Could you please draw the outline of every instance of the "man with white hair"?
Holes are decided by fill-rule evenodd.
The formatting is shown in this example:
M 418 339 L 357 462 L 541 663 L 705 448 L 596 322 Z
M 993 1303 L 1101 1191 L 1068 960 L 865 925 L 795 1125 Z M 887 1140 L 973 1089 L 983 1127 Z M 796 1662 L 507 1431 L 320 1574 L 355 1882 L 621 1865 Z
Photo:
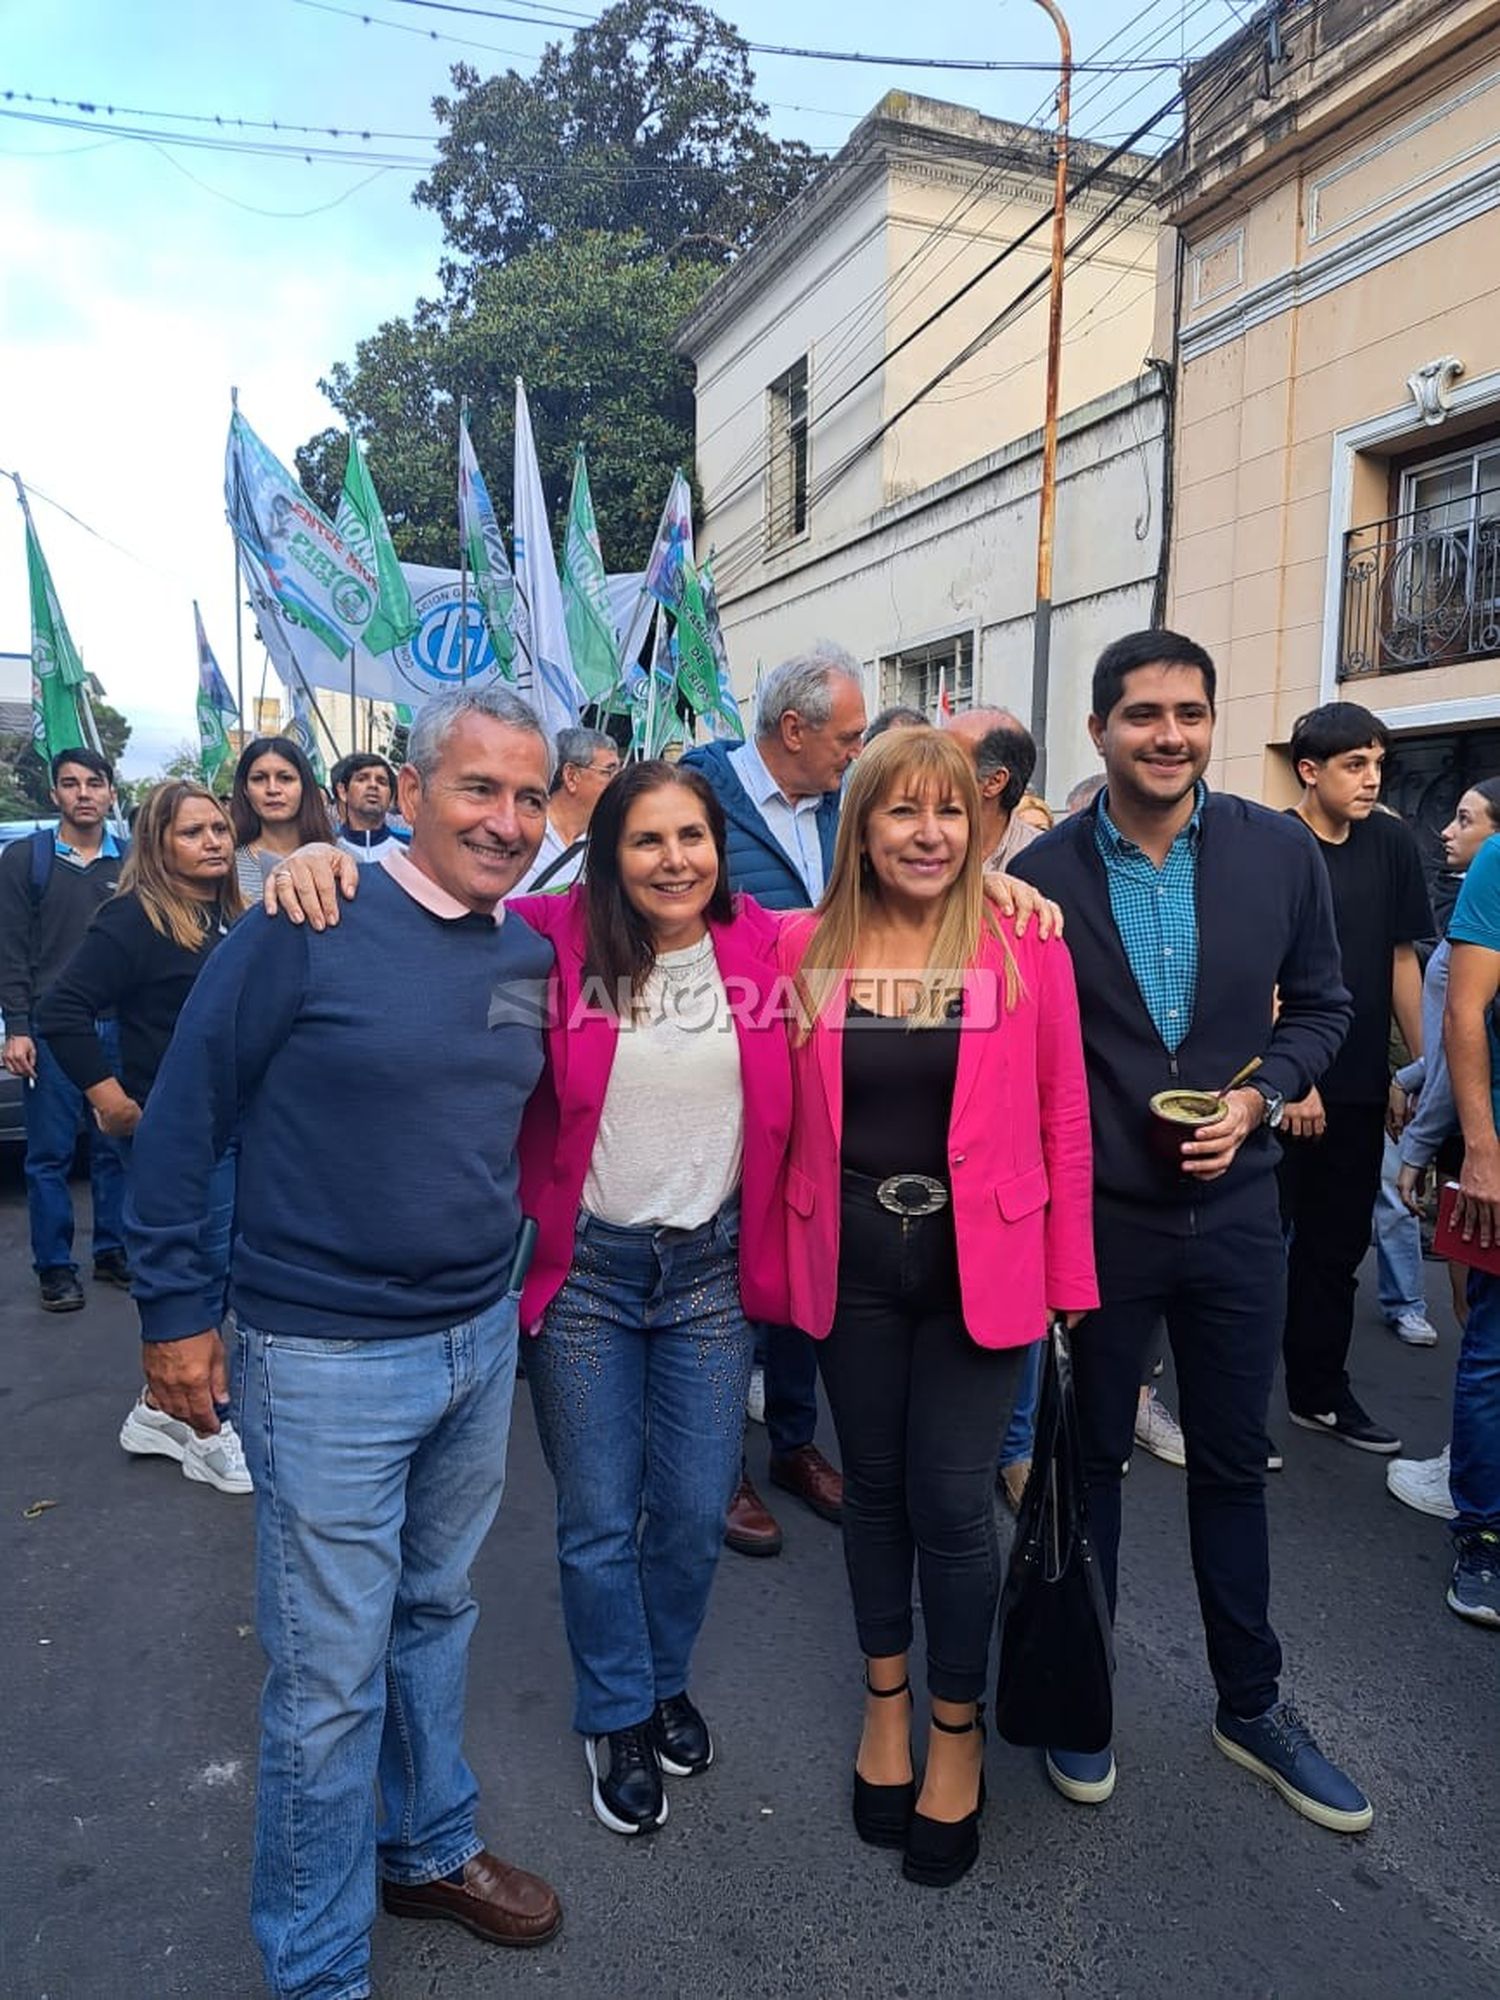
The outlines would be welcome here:
M 806 652 L 787 660 L 767 675 L 757 695 L 754 737 L 737 747 L 718 741 L 688 751 L 681 763 L 700 771 L 719 799 L 727 820 L 727 849 L 732 887 L 777 910 L 809 908 L 820 900 L 832 862 L 842 780 L 862 748 L 866 719 L 860 663 L 841 646 L 820 640 Z M 813 1443 L 817 1419 L 816 1356 L 812 1341 L 795 1328 L 765 1327 L 765 1414 L 771 1449 L 770 1478 L 831 1522 L 841 1518 L 842 1478 Z M 729 1547 L 747 1555 L 775 1555 L 783 1545 L 780 1528 L 745 1475 L 732 1500 L 726 1534 Z
M 262 1709 L 251 1919 L 276 2000 L 368 1996 L 376 1891 L 392 1916 L 449 1920 L 500 1946 L 544 1944 L 562 1922 L 557 1896 L 543 1880 L 489 1853 L 476 1827 L 477 1785 L 462 1750 L 467 1652 L 477 1612 L 467 1574 L 500 1503 L 516 1367 L 519 1295 L 526 1257 L 516 1146 L 523 1109 L 539 1075 L 551 945 L 500 907 L 542 838 L 553 748 L 518 695 L 492 688 L 444 693 L 418 712 L 397 789 L 411 848 L 391 842 L 333 928 L 248 915 L 214 955 L 186 1004 L 138 1132 L 126 1225 L 148 1380 L 156 1404 L 207 1436 L 229 1412 L 227 1369 L 216 1321 L 226 1273 L 202 1218 L 213 1164 L 238 1136 L 238 1202 L 229 1276 L 240 1344 L 236 1418 L 256 1482 L 257 1627 L 270 1663 Z M 361 1173 L 349 1173 L 348 1133 L 359 1120 Z

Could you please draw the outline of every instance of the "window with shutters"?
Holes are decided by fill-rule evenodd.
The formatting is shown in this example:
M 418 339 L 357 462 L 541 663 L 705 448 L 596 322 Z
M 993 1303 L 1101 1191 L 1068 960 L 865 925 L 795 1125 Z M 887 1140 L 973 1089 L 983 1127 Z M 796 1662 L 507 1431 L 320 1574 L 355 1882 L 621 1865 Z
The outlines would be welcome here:
M 769 473 L 767 543 L 772 550 L 803 535 L 809 525 L 808 361 L 805 355 L 771 384 L 768 391 Z

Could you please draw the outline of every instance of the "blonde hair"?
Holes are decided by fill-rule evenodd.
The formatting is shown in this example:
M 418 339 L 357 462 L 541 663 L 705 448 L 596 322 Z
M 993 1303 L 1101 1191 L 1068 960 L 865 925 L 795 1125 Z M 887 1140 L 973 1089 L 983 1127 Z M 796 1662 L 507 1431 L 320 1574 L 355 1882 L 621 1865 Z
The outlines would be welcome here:
M 1051 830 L 1055 823 L 1054 814 L 1044 798 L 1032 791 L 1026 791 L 1018 802 L 1013 814 L 1017 816 L 1023 813 L 1030 813 L 1043 823 L 1043 830 Z
M 181 806 L 192 799 L 209 804 L 223 821 L 232 851 L 233 831 L 228 812 L 209 788 L 192 780 L 175 779 L 156 785 L 142 802 L 135 817 L 130 850 L 121 871 L 118 893 L 135 895 L 153 928 L 185 950 L 197 951 L 206 933 L 205 914 L 212 910 L 221 924 L 231 923 L 244 907 L 233 867 L 229 869 L 211 904 L 187 894 L 167 862 L 167 841 Z
M 941 1024 L 986 936 L 1000 939 L 1006 958 L 1005 997 L 1007 1010 L 1015 1006 L 1020 978 L 997 912 L 983 885 L 983 853 L 979 841 L 980 801 L 972 760 L 953 736 L 928 726 L 888 731 L 862 752 L 845 787 L 831 874 L 796 978 L 803 1009 L 802 1036 L 804 1040 L 857 960 L 861 932 L 872 909 L 880 906 L 881 890 L 866 853 L 866 832 L 873 812 L 900 789 L 957 799 L 965 808 L 969 826 L 968 845 L 959 874 L 949 889 L 929 953 L 920 995 L 907 1020 L 911 1027 L 927 1027 Z

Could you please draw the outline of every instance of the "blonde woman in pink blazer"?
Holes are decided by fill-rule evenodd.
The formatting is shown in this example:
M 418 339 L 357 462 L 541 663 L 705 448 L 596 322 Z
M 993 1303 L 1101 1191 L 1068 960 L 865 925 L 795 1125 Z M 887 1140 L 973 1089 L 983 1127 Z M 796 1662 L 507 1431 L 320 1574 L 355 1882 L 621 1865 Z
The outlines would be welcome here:
M 907 1878 L 946 1886 L 973 1866 L 984 1799 L 982 1702 L 1001 1574 L 993 1498 L 996 1461 L 1028 1346 L 1042 1338 L 1051 1314 L 1073 1323 L 1098 1302 L 1092 1252 L 1089 1113 L 1072 966 L 1062 941 L 1018 932 L 984 895 L 977 787 L 965 752 L 940 730 L 893 731 L 866 750 L 847 784 L 832 877 L 820 910 L 783 927 L 779 961 L 795 982 L 803 1018 L 792 1039 L 793 1125 L 787 1180 L 790 1318 L 816 1338 L 845 1471 L 844 1545 L 868 1692 L 854 1779 L 853 1820 L 862 1839 L 903 1849 Z M 921 1585 L 932 1723 L 920 1796 L 914 1776 L 908 1703 L 913 1567 Z

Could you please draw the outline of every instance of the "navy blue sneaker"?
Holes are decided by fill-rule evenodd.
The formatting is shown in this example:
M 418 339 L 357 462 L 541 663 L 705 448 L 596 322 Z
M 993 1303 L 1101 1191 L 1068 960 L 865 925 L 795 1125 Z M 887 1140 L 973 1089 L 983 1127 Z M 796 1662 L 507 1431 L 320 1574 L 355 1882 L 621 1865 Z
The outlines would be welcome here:
M 1446 1599 L 1449 1608 L 1468 1621 L 1500 1629 L 1500 1534 L 1492 1530 L 1479 1530 L 1455 1537 L 1455 1562 Z
M 1213 1727 L 1213 1741 L 1227 1757 L 1269 1782 L 1296 1811 L 1322 1827 L 1344 1833 L 1360 1833 L 1372 1825 L 1373 1807 L 1358 1787 L 1323 1755 L 1296 1709 L 1280 1701 L 1261 1716 L 1247 1720 L 1235 1716 L 1220 1702 Z
M 1117 1774 L 1115 1760 L 1111 1748 L 1098 1753 L 1086 1753 L 1049 1748 L 1045 1754 L 1047 1776 L 1056 1789 L 1071 1802 L 1090 1805 L 1101 1805 L 1113 1794 Z

